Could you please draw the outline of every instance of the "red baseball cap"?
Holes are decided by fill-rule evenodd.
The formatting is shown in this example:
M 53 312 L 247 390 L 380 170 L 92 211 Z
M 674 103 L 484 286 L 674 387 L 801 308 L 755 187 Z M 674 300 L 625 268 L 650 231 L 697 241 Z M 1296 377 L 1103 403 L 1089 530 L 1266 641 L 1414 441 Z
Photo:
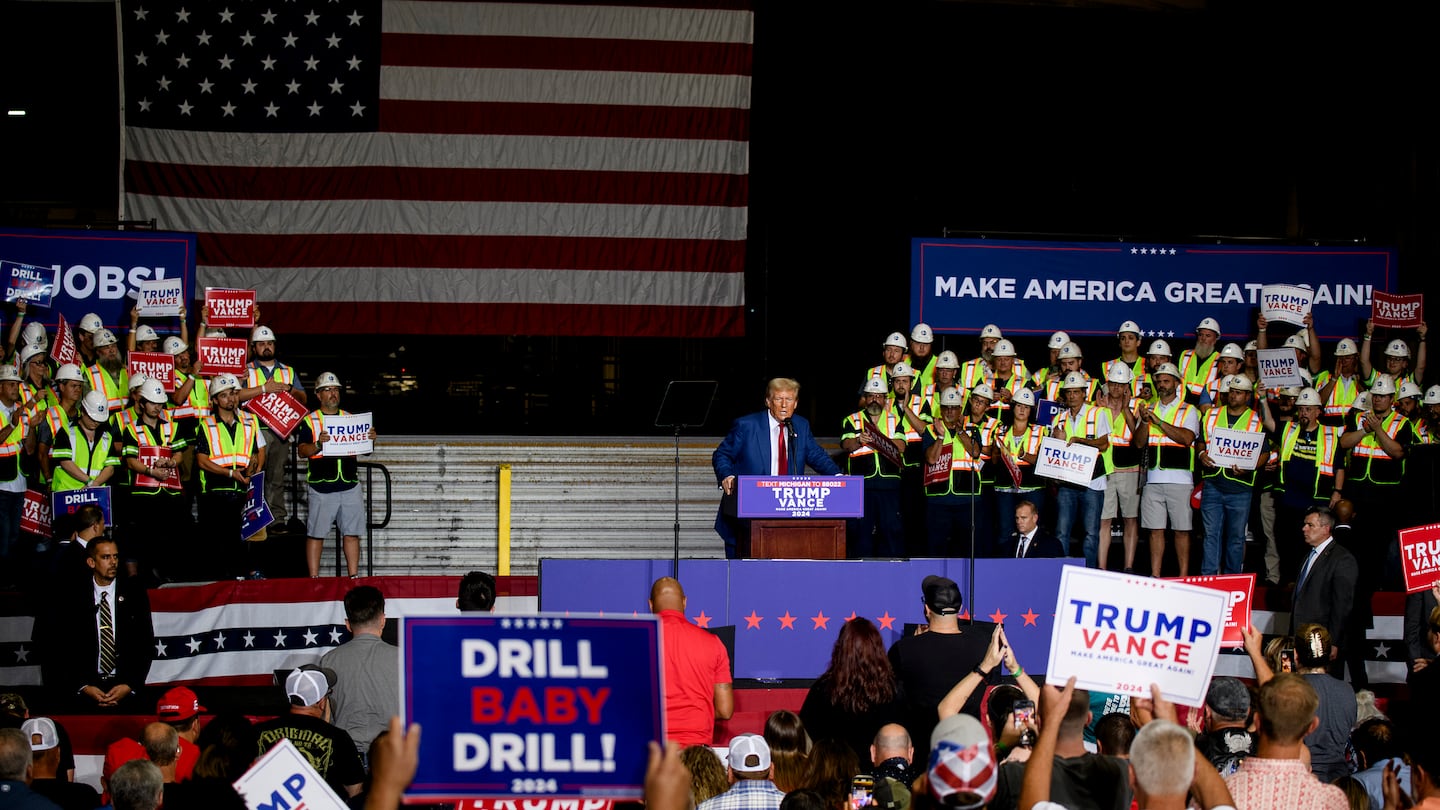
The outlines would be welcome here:
M 181 686 L 170 689 L 162 697 L 157 705 L 157 713 L 159 720 L 166 722 L 183 722 L 206 710 L 199 702 L 196 694 L 190 688 Z

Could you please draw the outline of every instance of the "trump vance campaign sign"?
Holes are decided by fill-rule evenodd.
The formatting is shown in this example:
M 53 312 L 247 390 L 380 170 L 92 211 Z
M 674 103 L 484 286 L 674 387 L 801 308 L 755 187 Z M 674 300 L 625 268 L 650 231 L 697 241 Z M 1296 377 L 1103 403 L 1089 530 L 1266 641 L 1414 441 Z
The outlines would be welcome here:
M 402 712 L 406 722 L 420 722 L 423 728 L 419 768 L 406 797 L 430 801 L 477 797 L 547 796 L 552 797 L 637 798 L 642 794 L 649 742 L 663 739 L 663 684 L 659 656 L 659 622 L 654 616 L 612 617 L 552 615 L 528 616 L 403 617 L 400 626 Z

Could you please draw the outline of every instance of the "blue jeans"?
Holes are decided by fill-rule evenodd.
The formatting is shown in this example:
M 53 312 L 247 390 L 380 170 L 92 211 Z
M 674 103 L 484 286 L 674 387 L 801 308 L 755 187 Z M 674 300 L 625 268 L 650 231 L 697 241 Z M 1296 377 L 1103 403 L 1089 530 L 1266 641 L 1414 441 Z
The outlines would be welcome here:
M 1016 530 L 1014 517 L 1015 509 L 1021 501 L 1028 501 L 1034 505 L 1039 515 L 1043 511 L 1046 495 L 1044 488 L 1031 491 L 1019 493 L 996 492 L 997 520 L 998 531 L 995 545 L 997 550 L 1005 547 Z
M 1205 534 L 1200 574 L 1207 575 L 1226 573 L 1235 574 L 1242 573 L 1244 556 L 1245 528 L 1249 516 L 1252 494 L 1251 490 L 1235 493 L 1222 492 L 1211 481 L 1206 481 L 1203 488 L 1201 502 L 1201 516 Z
M 1083 551 L 1087 567 L 1098 568 L 1098 553 L 1100 538 L 1100 520 L 1103 507 L 1104 491 L 1061 485 L 1057 491 L 1057 506 L 1056 535 L 1068 552 L 1072 529 L 1078 517 L 1084 532 Z

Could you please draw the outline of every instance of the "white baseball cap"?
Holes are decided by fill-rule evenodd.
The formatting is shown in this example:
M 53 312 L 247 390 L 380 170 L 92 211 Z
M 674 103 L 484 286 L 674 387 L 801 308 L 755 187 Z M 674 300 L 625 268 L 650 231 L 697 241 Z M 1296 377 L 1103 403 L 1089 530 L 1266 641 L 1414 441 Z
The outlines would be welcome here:
M 211 379 L 208 388 L 209 394 L 213 396 L 221 392 L 229 390 L 240 390 L 242 387 L 236 375 L 229 373 L 222 373 Z
M 104 422 L 108 420 L 109 412 L 108 401 L 104 394 L 98 391 L 93 390 L 84 394 L 80 403 L 84 413 L 97 422 Z
M 338 388 L 342 386 L 336 374 L 327 371 L 320 374 L 317 378 L 314 388 L 318 390 L 323 388 L 332 387 Z
M 940 398 L 942 407 L 958 407 L 964 405 L 964 396 L 958 388 L 952 386 L 943 391 Z
M 1062 346 L 1059 352 L 1058 359 L 1083 358 L 1083 355 L 1080 346 L 1076 343 L 1072 341 Z
M 1158 339 L 1151 342 L 1147 355 L 1154 355 L 1172 357 L 1173 353 L 1169 345 L 1165 340 Z
M 1023 388 L 1012 395 L 1012 404 L 1021 404 L 1035 407 L 1037 403 L 1037 399 L 1035 393 L 1031 390 L 1027 388 Z
M 908 344 L 904 335 L 899 332 L 892 332 L 885 340 L 882 345 L 884 347 L 894 346 L 902 348 L 907 348 Z
M 76 326 L 81 330 L 88 333 L 94 333 L 103 327 L 103 322 L 98 314 L 92 313 L 86 313 L 80 320 Z
M 53 721 L 46 717 L 29 718 L 22 723 L 21 730 L 29 742 L 32 753 L 56 748 L 60 745 L 57 729 Z
M 173 356 L 188 350 L 187 344 L 177 336 L 170 336 L 164 339 L 162 346 L 163 351 Z
M 1128 332 L 1137 335 L 1137 337 L 1141 335 L 1141 331 L 1137 323 L 1132 320 L 1125 320 L 1117 330 L 1117 335 Z
M 1206 317 L 1200 321 L 1196 328 L 1197 332 L 1202 329 L 1207 329 L 1219 333 L 1221 332 L 1220 326 L 1214 318 Z
M 1047 345 L 1048 349 L 1061 349 L 1066 343 L 1070 342 L 1070 338 L 1067 332 L 1061 331 L 1055 331 L 1049 339 Z
M 164 390 L 163 384 L 159 380 L 153 379 L 146 379 L 140 387 L 140 394 L 143 399 L 152 403 L 162 404 L 168 402 L 168 398 Z
M 763 736 L 754 734 L 742 734 L 730 739 L 727 757 L 727 764 L 735 773 L 758 773 L 768 771 L 771 766 L 771 754 L 769 746 Z
M 1244 353 L 1242 348 L 1236 343 L 1227 343 L 1222 348 L 1219 354 L 1220 358 L 1227 358 L 1239 360 L 1244 360 Z
M 1346 338 L 1339 341 L 1333 354 L 1337 357 L 1350 356 L 1358 354 L 1358 348 L 1354 340 Z
M 1300 391 L 1296 401 L 1296 406 L 1310 406 L 1323 407 L 1323 402 L 1317 391 L 1311 387 L 1306 387 Z
M 878 376 L 867 379 L 862 389 L 862 393 L 867 394 L 884 394 L 888 392 L 888 387 L 885 381 Z M 320 387 L 317 383 L 316 390 L 320 390 Z
M 1089 383 L 1085 376 L 1079 372 L 1069 372 L 1065 376 L 1061 385 L 1061 390 L 1075 389 L 1077 388 L 1084 389 L 1089 387 Z
M 920 343 L 932 343 L 934 338 L 933 331 L 929 325 L 924 322 L 916 324 L 913 328 L 910 336 L 913 341 Z
M 108 329 L 102 328 L 94 332 L 93 343 L 94 347 L 99 348 L 117 344 L 118 340 L 112 331 Z
M 286 692 L 292 703 L 302 706 L 314 706 L 329 694 L 337 680 L 335 670 L 307 664 L 290 672 L 286 679 Z
M 253 329 L 250 342 L 271 341 L 276 341 L 275 332 L 268 326 L 258 326 Z
M 1384 351 L 1385 356 L 1398 357 L 1410 357 L 1411 353 L 1409 348 L 1403 339 L 1396 339 L 1389 342 Z
M 982 338 L 1002 338 L 1003 334 L 998 325 L 991 323 L 993 324 L 986 324 L 982 329 L 979 336 Z
M 159 340 L 159 336 L 152 327 L 146 324 L 141 324 L 136 329 L 134 334 L 137 342 L 154 341 Z
M 1393 396 L 1397 390 L 1393 379 L 1389 375 L 1379 374 L 1368 391 L 1373 396 L 1384 396 L 1388 395 Z
M 988 383 L 980 382 L 971 389 L 971 395 L 981 397 L 993 401 L 995 397 L 993 388 Z
M 992 351 L 992 356 L 997 357 L 1002 357 L 1007 356 L 1011 357 L 1016 356 L 1016 352 L 1012 342 L 1005 339 L 1000 339 L 995 345 Z
M 71 363 L 67 363 L 60 366 L 57 370 L 54 379 L 55 382 L 65 382 L 70 381 L 83 382 L 84 378 L 78 365 Z
M 934 367 L 938 369 L 942 368 L 959 369 L 960 365 L 957 355 L 952 351 L 947 350 L 942 352 L 937 356 Z
M 901 361 L 895 364 L 890 373 L 892 379 L 899 377 L 906 377 L 913 378 L 915 374 L 913 369 L 907 362 Z M 338 379 L 336 384 L 338 385 Z
M 1133 370 L 1127 364 L 1120 362 L 1112 364 L 1107 375 L 1107 382 L 1119 384 L 1128 385 L 1132 383 L 1134 379 L 1134 375 Z

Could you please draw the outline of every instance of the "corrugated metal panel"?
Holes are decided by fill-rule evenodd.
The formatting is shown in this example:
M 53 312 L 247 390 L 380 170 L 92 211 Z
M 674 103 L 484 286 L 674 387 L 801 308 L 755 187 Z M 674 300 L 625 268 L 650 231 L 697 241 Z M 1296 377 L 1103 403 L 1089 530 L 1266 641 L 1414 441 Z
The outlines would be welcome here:
M 393 481 L 391 525 L 374 531 L 376 575 L 449 575 L 473 569 L 495 571 L 497 559 L 498 485 L 500 465 L 510 464 L 512 476 L 512 574 L 535 575 L 541 558 L 669 558 L 673 553 L 675 446 L 671 438 L 396 437 L 386 435 L 377 444 L 377 452 L 366 460 L 387 466 Z M 724 547 L 712 528 L 719 496 L 709 459 L 720 438 L 683 438 L 680 447 L 680 551 L 682 558 L 722 557 Z M 334 571 L 333 533 L 322 560 L 322 572 Z M 383 515 L 383 489 L 376 474 L 376 520 Z

